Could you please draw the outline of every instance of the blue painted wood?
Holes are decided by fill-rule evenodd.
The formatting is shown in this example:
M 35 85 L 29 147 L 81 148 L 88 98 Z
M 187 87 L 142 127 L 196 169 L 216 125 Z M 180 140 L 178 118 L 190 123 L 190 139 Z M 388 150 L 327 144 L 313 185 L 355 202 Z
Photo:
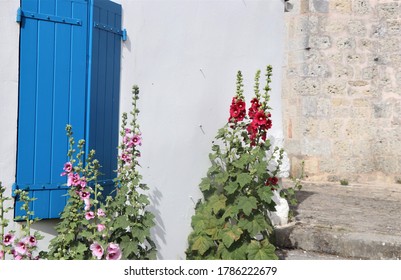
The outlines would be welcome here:
M 44 219 L 49 218 L 57 218 L 65 206 L 67 189 L 66 178 L 60 176 L 63 165 L 67 160 L 68 140 L 65 134 L 65 124 L 72 124 L 75 139 L 85 139 L 87 143 L 87 150 L 95 149 L 97 158 L 102 166 L 100 171 L 104 174 L 100 179 L 109 191 L 114 187 L 110 182 L 116 177 L 119 118 L 119 103 L 121 34 L 94 27 L 94 20 L 114 29 L 121 30 L 121 6 L 107 0 L 21 0 L 21 9 L 43 15 L 49 15 L 56 19 L 63 18 L 78 19 L 81 24 L 77 25 L 51 20 L 21 16 L 19 108 L 17 166 L 15 188 L 28 190 L 30 196 L 36 198 L 31 207 L 37 217 Z M 21 202 L 16 200 L 15 216 L 25 215 L 20 209 Z
M 65 125 L 70 122 L 74 127 L 74 135 L 78 140 L 85 137 L 85 123 L 87 70 L 86 57 L 87 53 L 88 5 L 87 1 L 67 0 L 21 0 L 21 9 L 60 17 L 78 18 L 82 21 L 82 25 L 73 25 L 24 17 L 21 18 L 19 111 L 18 130 L 18 142 L 16 180 L 16 188 L 27 189 L 32 197 L 38 198 L 32 203 L 32 209 L 35 213 L 35 217 L 44 218 L 57 218 L 65 205 L 66 179 L 60 176 L 63 165 L 67 159 L 68 143 L 65 132 Z M 19 210 L 21 202 L 16 202 L 15 216 L 24 215 L 24 211 Z
M 92 58 L 91 73 L 90 109 L 89 120 L 90 131 L 88 137 L 90 143 L 89 147 L 96 150 L 96 158 L 98 158 L 102 165 L 101 171 L 104 175 L 99 179 L 104 180 L 110 180 L 116 177 L 115 171 L 117 168 L 117 155 L 119 120 L 119 108 L 120 74 L 121 40 L 121 34 L 110 32 L 104 29 L 97 28 L 94 24 L 91 31 L 92 37 L 91 44 L 92 42 L 91 54 Z M 108 26 L 116 30 L 121 30 L 121 24 L 122 12 L 121 5 L 105 0 L 95 0 L 93 3 L 93 21 L 104 26 Z M 111 190 L 112 185 L 107 185 L 105 189 Z

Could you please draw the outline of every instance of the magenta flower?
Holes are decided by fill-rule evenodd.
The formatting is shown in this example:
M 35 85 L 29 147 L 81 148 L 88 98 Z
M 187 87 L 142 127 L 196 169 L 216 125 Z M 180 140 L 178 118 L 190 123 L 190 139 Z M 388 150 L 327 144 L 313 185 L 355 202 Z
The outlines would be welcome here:
M 141 139 L 140 135 L 134 135 L 131 141 L 132 141 L 132 142 L 135 146 L 137 145 L 141 145 L 142 143 L 141 144 Z
M 130 163 L 131 161 L 131 155 L 126 153 L 124 153 L 121 155 L 121 159 L 126 163 Z
M 81 199 L 85 201 L 87 199 L 89 199 L 90 195 L 90 193 L 88 192 L 83 191 L 79 192 L 79 195 Z
M 14 256 L 14 260 L 22 260 L 22 256 L 17 254 L 15 255 Z
M 21 241 L 19 242 L 15 245 L 15 252 L 21 255 L 25 255 L 27 252 L 27 247 L 25 243 Z
M 67 186 L 76 186 L 80 185 L 80 178 L 79 174 L 75 173 L 69 173 L 68 175 Z
M 13 234 L 9 233 L 5 235 L 4 234 L 3 243 L 6 247 L 7 246 L 11 245 L 13 242 L 15 238 L 15 236 Z
M 85 213 L 85 218 L 88 220 L 90 220 L 94 218 L 95 216 L 94 212 L 92 211 L 88 212 Z
M 23 241 L 25 244 L 29 244 L 32 247 L 37 245 L 37 240 L 34 236 L 30 236 L 25 238 L 24 237 Z
M 105 228 L 106 230 L 106 226 L 102 224 L 98 224 L 97 226 L 97 230 L 100 232 L 104 230 Z
M 99 208 L 97 211 L 97 215 L 100 217 L 105 217 L 106 215 L 106 214 L 103 209 Z
M 4 255 L 4 251 L 0 250 L 0 260 L 3 259 Z
M 87 184 L 87 181 L 85 177 L 81 177 L 80 180 L 79 185 L 83 188 L 85 188 Z
M 120 260 L 122 255 L 121 253 L 121 249 L 120 249 L 118 244 L 112 243 L 110 243 L 107 249 L 107 253 L 106 258 L 108 260 Z
M 68 173 L 70 173 L 72 171 L 73 167 L 71 162 L 68 162 L 64 164 L 64 166 L 63 170 Z
M 98 258 L 96 259 L 101 259 L 103 255 L 104 251 L 102 247 L 99 243 L 95 242 L 90 246 L 90 250 L 92 251 L 92 255 L 96 257 Z
M 129 128 L 125 128 L 125 133 L 127 134 L 131 133 L 131 129 Z

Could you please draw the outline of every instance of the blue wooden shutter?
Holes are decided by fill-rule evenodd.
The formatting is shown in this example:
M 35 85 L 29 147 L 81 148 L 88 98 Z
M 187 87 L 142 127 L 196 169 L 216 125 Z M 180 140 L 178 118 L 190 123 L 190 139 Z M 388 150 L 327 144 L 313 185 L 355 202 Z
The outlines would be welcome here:
M 30 206 L 37 218 L 58 218 L 66 203 L 66 178 L 59 176 L 67 159 L 68 143 L 65 131 L 65 124 L 72 124 L 75 139 L 86 139 L 88 148 L 97 150 L 96 156 L 102 165 L 103 183 L 109 183 L 115 176 L 118 135 L 118 112 L 120 71 L 121 23 L 121 6 L 106 0 L 89 1 L 85 0 L 21 0 L 21 7 L 17 15 L 21 25 L 20 40 L 20 72 L 16 182 L 12 189 L 27 189 L 31 197 L 38 198 Z M 17 198 L 15 209 L 15 217 L 24 214 L 20 209 L 21 203 Z M 95 28 L 95 21 L 104 24 L 105 28 Z M 111 27 L 117 30 L 106 30 Z
M 96 157 L 100 162 L 102 166 L 100 171 L 104 174 L 99 178 L 107 193 L 113 185 L 112 179 L 115 177 L 115 171 L 117 167 L 117 155 L 119 120 L 119 104 L 121 43 L 123 32 L 121 25 L 122 11 L 121 6 L 113 2 L 104 0 L 93 0 L 92 15 L 91 46 L 90 89 L 90 99 L 89 128 L 87 137 L 89 143 L 88 148 L 96 150 Z

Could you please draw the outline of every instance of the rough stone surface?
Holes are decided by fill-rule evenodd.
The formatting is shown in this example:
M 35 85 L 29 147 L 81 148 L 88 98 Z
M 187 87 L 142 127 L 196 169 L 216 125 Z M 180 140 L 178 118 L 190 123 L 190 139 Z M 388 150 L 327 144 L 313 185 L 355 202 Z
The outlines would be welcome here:
M 362 182 L 380 180 L 393 183 L 401 172 L 401 148 L 387 143 L 398 143 L 401 135 L 401 14 L 401 0 L 307 0 L 295 1 L 299 7 L 285 14 L 287 24 L 286 51 L 287 57 L 283 80 L 283 115 L 285 146 L 292 165 L 303 160 L 309 177 L 324 180 L 336 177 L 347 177 Z M 293 166 L 291 171 L 299 170 L 300 166 Z M 390 138 L 383 139 L 383 134 Z
M 338 256 L 342 258 L 371 259 L 377 260 L 382 259 L 401 259 L 401 220 L 398 215 L 401 211 L 401 185 L 352 184 L 345 186 L 340 184 L 336 183 L 309 183 L 303 182 L 303 189 L 297 193 L 299 204 L 293 208 L 296 217 L 290 225 L 276 229 L 276 237 L 277 243 L 282 248 L 303 250 Z M 290 181 L 285 181 L 284 185 L 291 186 Z M 336 176 L 335 181 L 340 178 Z

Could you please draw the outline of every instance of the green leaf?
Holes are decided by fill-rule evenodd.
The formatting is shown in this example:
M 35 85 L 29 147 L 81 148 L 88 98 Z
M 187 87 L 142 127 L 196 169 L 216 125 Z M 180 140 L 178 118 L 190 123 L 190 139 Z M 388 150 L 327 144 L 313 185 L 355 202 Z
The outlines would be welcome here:
M 226 202 L 227 198 L 223 195 L 214 195 L 209 198 L 208 203 L 211 208 L 216 215 L 218 212 L 226 207 Z
M 222 172 L 220 173 L 215 176 L 215 180 L 218 184 L 222 185 L 228 180 L 229 176 L 230 175 L 226 172 Z
M 241 219 L 238 224 L 238 226 L 248 231 L 249 235 L 253 237 L 255 236 L 262 231 L 269 228 L 269 226 L 263 215 L 259 214 L 258 215 L 245 219 Z
M 243 210 L 244 213 L 248 216 L 251 214 L 252 210 L 257 208 L 257 201 L 255 197 L 245 197 L 243 196 L 239 198 L 238 203 L 238 208 Z
M 237 180 L 236 180 L 238 184 L 242 187 L 243 187 L 247 184 L 249 184 L 252 180 L 252 176 L 248 173 L 242 173 L 237 175 Z
M 247 249 L 248 259 L 251 260 L 277 260 L 278 258 L 275 253 L 275 247 L 266 240 L 260 241 L 254 241 L 256 240 L 252 241 L 251 242 Z
M 205 191 L 209 190 L 211 186 L 211 182 L 209 177 L 204 177 L 201 182 L 199 186 L 201 191 Z
M 237 226 L 231 226 L 231 227 L 223 229 L 221 233 L 221 237 L 223 242 L 226 247 L 227 248 L 228 248 L 236 241 L 242 236 L 240 235 L 244 232 Z
M 211 248 L 214 244 L 213 240 L 210 237 L 206 236 L 200 235 L 194 238 L 194 242 L 192 245 L 191 250 L 200 252 L 199 253 L 199 254 L 204 255 L 209 248 Z
M 235 218 L 238 214 L 239 210 L 237 206 L 235 205 L 229 205 L 225 210 L 224 215 L 223 213 L 222 219 L 225 219 L 229 217 L 231 218 Z
M 248 246 L 247 243 L 240 242 L 236 242 L 238 243 L 235 243 L 228 249 L 223 246 L 225 248 L 221 250 L 221 256 L 223 260 L 246 260 L 246 251 Z
M 238 183 L 234 182 L 230 182 L 229 184 L 224 187 L 224 188 L 227 192 L 228 194 L 232 194 L 237 190 L 239 186 Z
M 270 187 L 264 186 L 257 190 L 257 193 L 259 197 L 262 201 L 267 203 L 271 203 L 273 194 Z
M 249 164 L 250 155 L 248 154 L 244 154 L 240 156 L 240 158 L 232 163 L 235 167 L 239 168 L 243 168 L 248 162 Z

